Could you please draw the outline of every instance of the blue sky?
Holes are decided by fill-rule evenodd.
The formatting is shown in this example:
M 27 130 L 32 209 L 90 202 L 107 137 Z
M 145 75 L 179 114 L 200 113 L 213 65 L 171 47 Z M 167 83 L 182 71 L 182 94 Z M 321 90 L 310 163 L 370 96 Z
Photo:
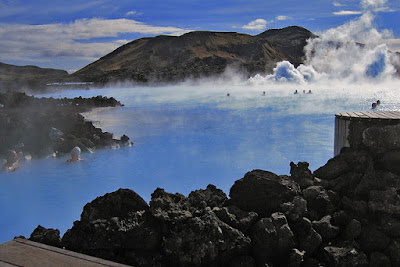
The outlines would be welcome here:
M 72 0 L 68 1 L 20 0 L 0 0 L 0 62 L 21 65 L 36 65 L 42 67 L 60 68 L 70 71 L 77 70 L 122 45 L 137 38 L 165 34 L 180 35 L 186 32 L 196 30 L 225 31 L 233 31 L 255 35 L 269 29 L 296 25 L 304 27 L 317 34 L 356 19 L 366 12 L 371 12 L 374 16 L 374 26 L 380 31 L 384 31 L 392 50 L 400 51 L 400 0 L 310 0 L 306 1 L 284 0 L 220 0 L 216 1 L 204 0 L 98 0 L 88 1 Z

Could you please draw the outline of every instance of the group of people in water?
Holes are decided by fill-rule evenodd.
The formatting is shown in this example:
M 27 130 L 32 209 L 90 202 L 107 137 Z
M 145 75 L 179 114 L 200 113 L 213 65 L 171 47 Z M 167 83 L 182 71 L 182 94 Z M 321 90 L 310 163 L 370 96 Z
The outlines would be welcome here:
M 266 96 L 266 92 L 264 90 L 262 93 L 262 96 Z M 295 90 L 294 94 L 298 94 L 299 93 L 298 90 Z M 307 94 L 312 94 L 312 92 L 310 89 Z M 307 93 L 306 92 L 306 90 L 303 90 L 303 94 Z M 231 96 L 230 95 L 230 93 L 227 93 L 227 97 Z
M 262 93 L 262 96 L 266 96 L 266 92 L 264 90 Z M 312 92 L 310 89 L 307 94 L 312 94 Z M 295 90 L 294 94 L 298 94 L 298 90 Z M 303 94 L 307 93 L 306 92 L 306 90 L 303 90 Z M 230 93 L 227 93 L 228 98 L 230 95 Z
M 312 92 L 310 89 L 307 94 L 312 94 Z M 298 94 L 298 90 L 295 90 L 294 94 Z M 306 90 L 303 90 L 303 94 L 307 93 L 306 92 Z
M 7 154 L 6 162 L 3 165 L 1 170 L 4 172 L 10 172 L 15 171 L 21 168 L 22 167 L 18 165 L 20 159 L 23 155 L 22 151 L 17 153 L 15 150 L 9 150 Z M 81 150 L 78 146 L 75 146 L 71 151 L 71 158 L 66 161 L 67 162 L 78 162 L 84 160 L 80 158 Z

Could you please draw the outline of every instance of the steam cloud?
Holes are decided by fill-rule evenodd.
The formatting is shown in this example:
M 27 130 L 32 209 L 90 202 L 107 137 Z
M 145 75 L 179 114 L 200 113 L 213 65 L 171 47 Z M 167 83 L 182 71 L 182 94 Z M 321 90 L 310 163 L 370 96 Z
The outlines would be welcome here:
M 388 47 L 383 40 L 391 38 L 391 34 L 388 30 L 378 31 L 373 25 L 374 16 L 370 11 L 366 11 L 363 15 L 356 19 L 336 28 L 329 29 L 318 37 L 308 40 L 308 44 L 305 48 L 305 63 L 296 68 L 290 63 L 286 61 L 279 62 L 274 70 L 274 73 L 265 77 L 258 75 L 249 80 L 250 83 L 259 83 L 263 81 L 272 81 L 302 83 L 312 83 L 326 81 L 345 81 L 349 83 L 359 82 L 384 81 L 391 80 L 396 72 L 395 64 L 399 61 L 390 51 Z M 372 7 L 379 8 L 383 6 L 386 1 L 382 0 L 375 1 L 369 0 L 362 0 L 361 5 L 366 8 Z

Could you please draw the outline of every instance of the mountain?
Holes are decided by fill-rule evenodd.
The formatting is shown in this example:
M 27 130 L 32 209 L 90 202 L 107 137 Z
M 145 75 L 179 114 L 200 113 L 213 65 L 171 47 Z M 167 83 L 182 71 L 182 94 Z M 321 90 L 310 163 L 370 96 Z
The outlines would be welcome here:
M 18 66 L 2 63 L 0 61 L 0 89 L 7 90 L 12 90 L 16 89 L 20 90 L 21 88 L 26 87 L 33 89 L 43 87 L 46 83 L 59 81 L 64 78 L 69 77 L 67 71 L 63 70 L 46 68 L 42 68 L 35 66 Z
M 194 78 L 217 75 L 223 73 L 227 66 L 234 65 L 239 71 L 248 75 L 265 72 L 271 72 L 277 61 L 288 60 L 296 66 L 302 62 L 303 55 L 303 49 L 308 39 L 315 36 L 309 31 L 301 27 L 293 26 L 282 29 L 267 31 L 255 36 L 233 32 L 221 32 L 199 31 L 190 32 L 180 36 L 160 36 L 137 39 L 120 47 L 114 51 L 76 72 L 72 76 L 81 80 L 98 82 L 102 83 L 127 80 L 142 82 L 157 81 L 165 82 L 178 81 L 188 78 Z

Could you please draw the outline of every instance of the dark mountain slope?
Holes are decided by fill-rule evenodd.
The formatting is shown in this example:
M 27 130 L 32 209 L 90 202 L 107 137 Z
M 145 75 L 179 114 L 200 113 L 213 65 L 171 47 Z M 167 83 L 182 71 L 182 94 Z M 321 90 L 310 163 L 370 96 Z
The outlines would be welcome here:
M 253 36 L 234 32 L 212 32 L 202 31 L 190 32 L 179 37 L 171 36 L 161 36 L 139 39 L 122 46 L 111 53 L 90 64 L 72 75 L 83 80 L 90 80 L 103 83 L 112 81 L 129 80 L 144 82 L 151 81 L 178 81 L 190 77 L 197 78 L 203 76 L 211 76 L 221 74 L 228 65 L 233 65 L 243 72 L 251 75 L 272 70 L 276 62 L 287 59 L 297 65 L 302 61 L 303 53 L 302 51 L 307 39 L 314 35 L 307 30 L 299 27 L 291 27 L 279 30 L 267 31 L 257 36 Z

